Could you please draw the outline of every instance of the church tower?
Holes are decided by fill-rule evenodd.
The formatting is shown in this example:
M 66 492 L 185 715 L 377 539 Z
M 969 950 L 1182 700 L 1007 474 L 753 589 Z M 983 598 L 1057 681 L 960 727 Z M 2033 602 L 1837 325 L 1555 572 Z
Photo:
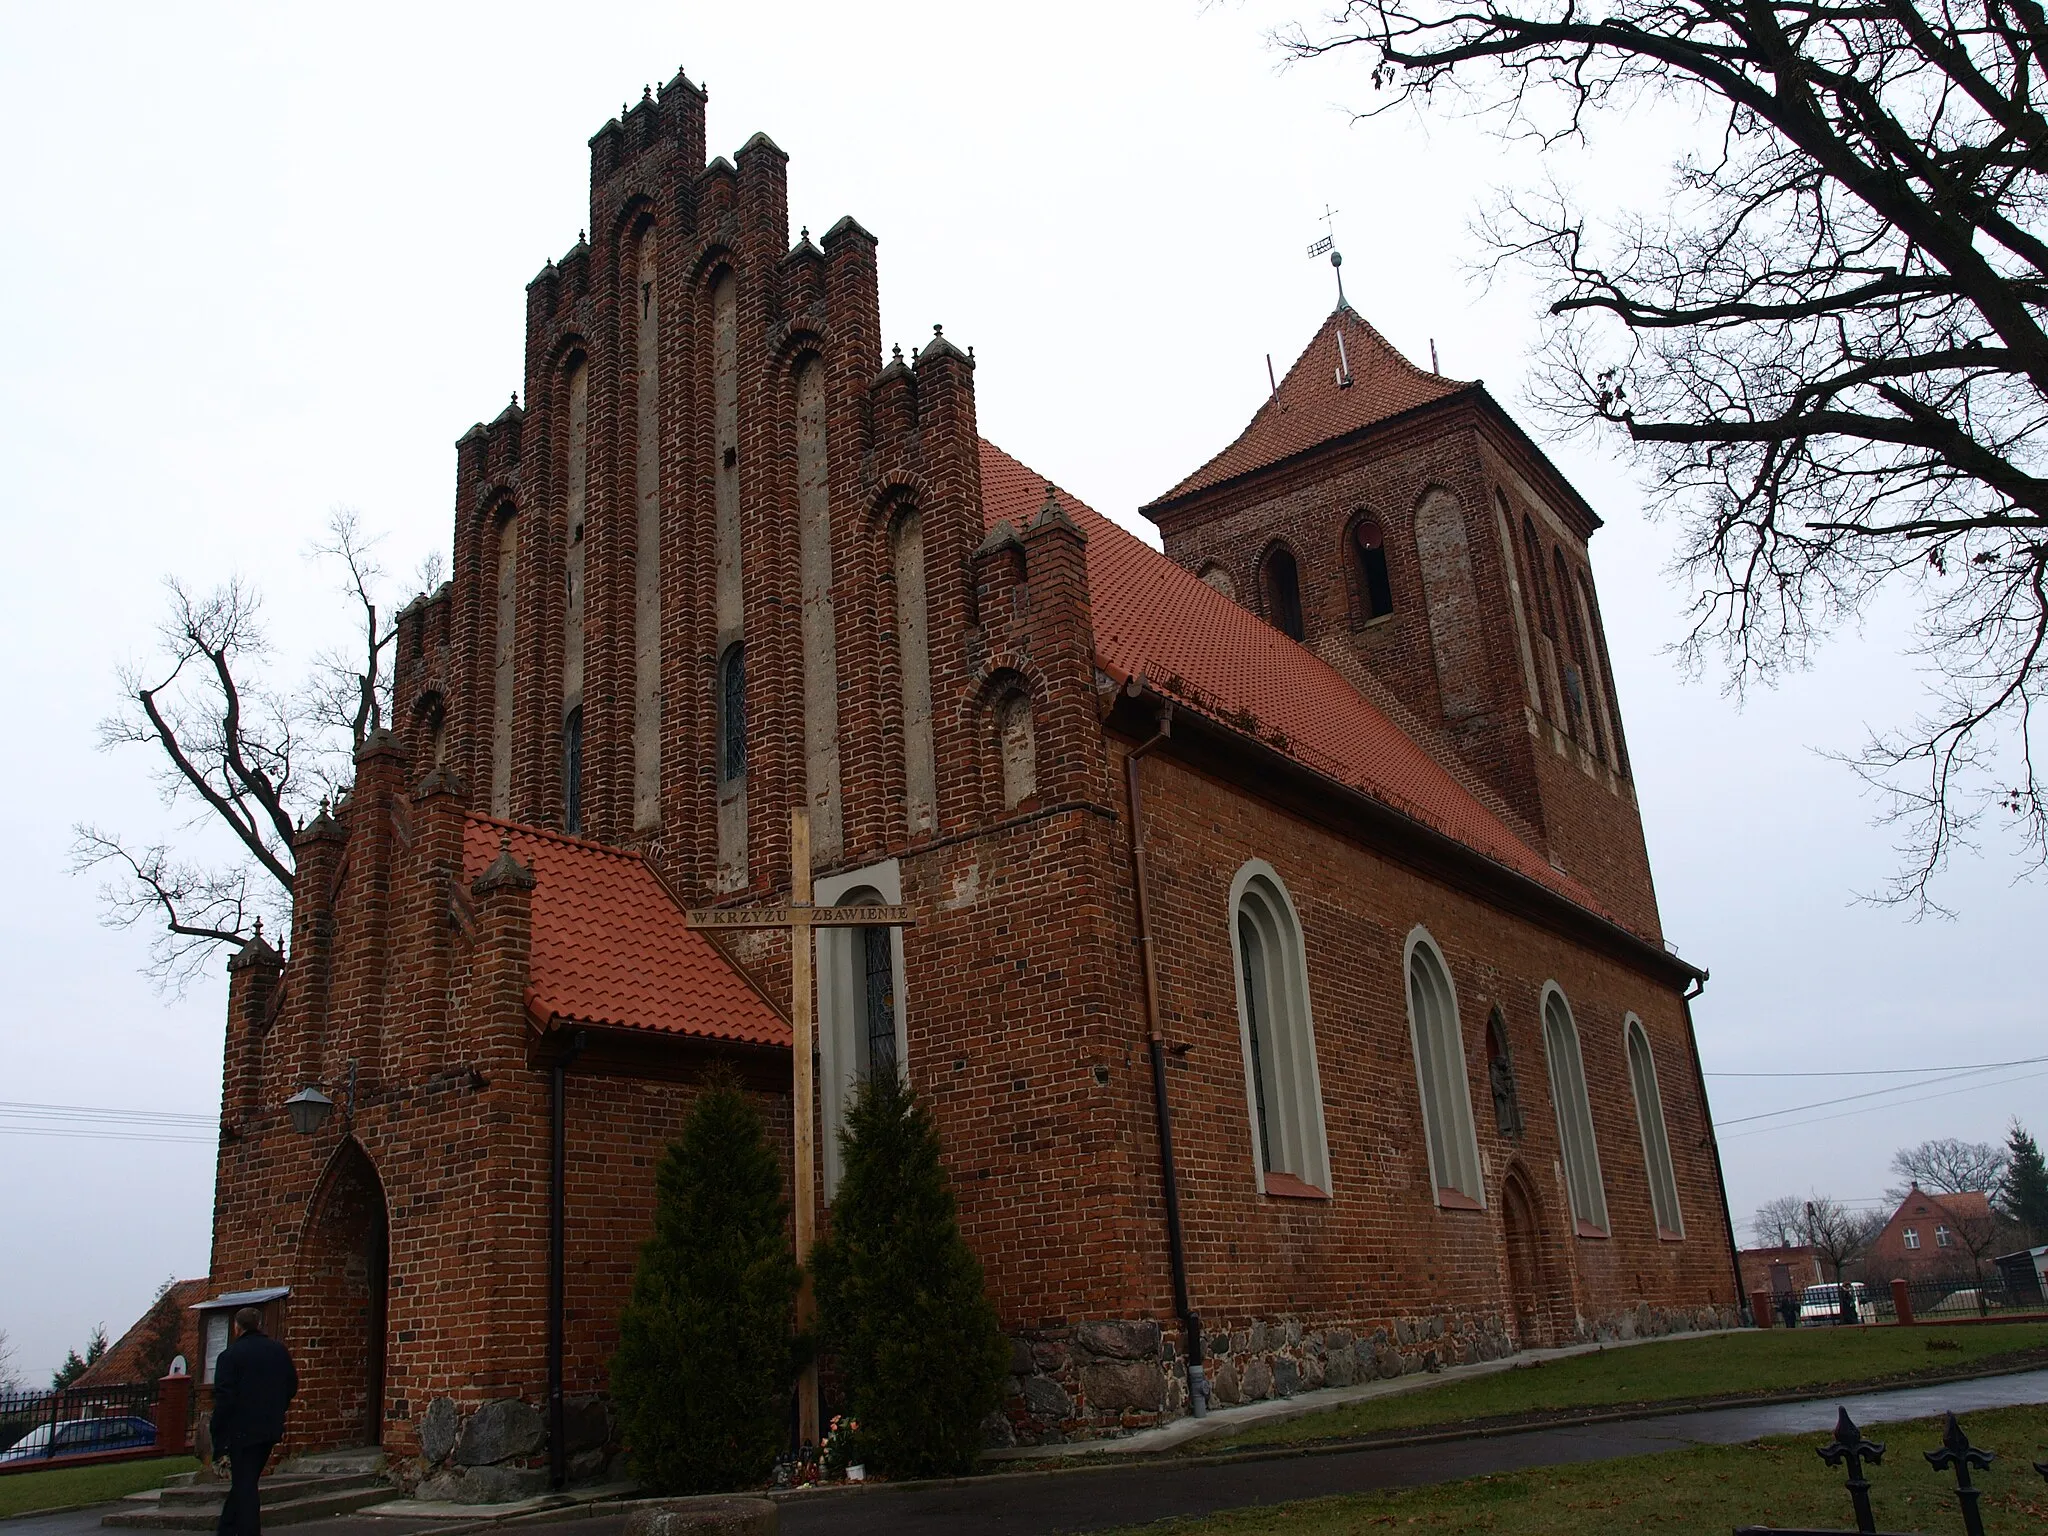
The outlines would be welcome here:
M 1587 548 L 1601 519 L 1483 387 L 1416 368 L 1348 304 L 1340 302 L 1238 439 L 1144 510 L 1159 527 L 1169 556 L 1333 665 L 1421 741 L 1556 867 L 1586 883 L 1627 926 L 1655 939 L 1661 931 Z

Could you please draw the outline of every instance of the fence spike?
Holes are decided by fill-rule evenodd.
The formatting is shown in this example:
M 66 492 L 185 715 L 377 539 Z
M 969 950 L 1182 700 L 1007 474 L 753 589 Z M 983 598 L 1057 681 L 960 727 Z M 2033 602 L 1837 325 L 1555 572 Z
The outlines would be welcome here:
M 1841 1466 L 1846 1460 L 1848 1468 L 1847 1488 L 1851 1495 L 1860 1536 L 1874 1536 L 1876 1525 L 1869 1496 L 1870 1484 L 1863 1474 L 1863 1461 L 1881 1464 L 1886 1449 L 1884 1444 L 1865 1438 L 1843 1407 L 1839 1408 L 1834 1440 L 1816 1449 L 1817 1453 L 1829 1467 Z
M 1922 1454 L 1936 1471 L 1953 1468 L 1967 1536 L 1985 1536 L 1978 1505 L 1982 1491 L 1972 1486 L 1970 1468 L 1988 1469 L 1995 1459 L 1995 1453 L 1972 1446 L 1953 1411 L 1946 1414 L 1942 1447 Z

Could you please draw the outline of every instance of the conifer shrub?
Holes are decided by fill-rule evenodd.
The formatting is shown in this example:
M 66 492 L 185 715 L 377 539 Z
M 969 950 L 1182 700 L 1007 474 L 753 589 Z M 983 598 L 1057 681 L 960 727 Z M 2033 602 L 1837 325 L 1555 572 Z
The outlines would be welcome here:
M 835 1358 L 850 1413 L 859 1423 L 862 1452 L 871 1467 L 895 1478 L 955 1474 L 970 1470 L 983 1446 L 983 1421 L 999 1404 L 1011 1349 L 984 1290 L 982 1268 L 961 1237 L 954 1199 L 941 1164 L 939 1138 L 929 1108 L 891 1072 L 862 1081 L 841 1132 L 843 1174 L 832 1206 L 830 1232 L 812 1256 L 822 1347 Z
M 703 1092 L 657 1168 L 655 1230 L 641 1249 L 611 1371 L 613 1397 L 631 1466 L 644 1485 L 659 1492 L 723 1492 L 765 1482 L 787 1440 L 791 1391 L 798 1356 L 791 1332 L 800 1274 L 790 1247 L 781 1174 L 760 1114 L 734 1084 L 725 1081 Z

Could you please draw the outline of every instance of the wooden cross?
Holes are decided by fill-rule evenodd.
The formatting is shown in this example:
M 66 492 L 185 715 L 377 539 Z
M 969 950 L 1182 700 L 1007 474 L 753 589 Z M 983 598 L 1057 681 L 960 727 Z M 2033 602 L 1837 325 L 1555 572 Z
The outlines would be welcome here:
M 779 907 L 690 909 L 686 914 L 689 927 L 708 930 L 784 930 L 791 938 L 792 988 L 794 1167 L 794 1233 L 798 1262 L 806 1263 L 816 1235 L 815 1127 L 814 1123 L 813 930 L 819 927 L 905 927 L 915 922 L 906 906 L 870 905 L 817 908 L 813 904 L 808 807 L 792 809 L 790 848 L 790 901 Z M 820 1444 L 818 1373 L 815 1362 L 807 1366 L 799 1382 L 799 1442 L 813 1446 Z M 809 1329 L 815 1311 L 811 1283 L 806 1269 L 798 1298 L 798 1329 Z

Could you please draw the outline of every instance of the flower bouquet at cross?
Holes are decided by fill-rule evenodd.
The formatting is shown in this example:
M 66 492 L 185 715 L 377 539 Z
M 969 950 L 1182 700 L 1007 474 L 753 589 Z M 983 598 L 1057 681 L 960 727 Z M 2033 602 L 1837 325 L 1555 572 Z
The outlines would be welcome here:
M 849 1481 L 865 1481 L 866 1471 L 859 1438 L 860 1426 L 858 1420 L 848 1415 L 834 1415 L 830 1422 L 821 1447 L 821 1478 L 829 1482 L 843 1477 Z

